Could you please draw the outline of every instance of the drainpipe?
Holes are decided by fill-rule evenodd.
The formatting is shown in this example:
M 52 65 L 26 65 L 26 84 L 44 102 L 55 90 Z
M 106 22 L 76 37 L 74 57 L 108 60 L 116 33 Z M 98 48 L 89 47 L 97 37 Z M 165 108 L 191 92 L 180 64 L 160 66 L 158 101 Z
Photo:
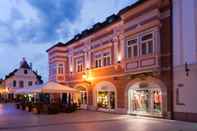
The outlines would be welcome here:
M 171 68 L 170 66 L 171 70 L 171 74 L 172 82 L 171 97 L 172 97 L 171 102 L 171 119 L 174 119 L 174 93 L 173 95 L 174 91 L 174 78 L 173 69 L 174 71 L 173 66 L 173 0 L 169 0 L 170 4 L 170 25 L 171 39 L 170 38 L 171 44 L 170 52 L 171 54 L 171 66 L 170 64 Z

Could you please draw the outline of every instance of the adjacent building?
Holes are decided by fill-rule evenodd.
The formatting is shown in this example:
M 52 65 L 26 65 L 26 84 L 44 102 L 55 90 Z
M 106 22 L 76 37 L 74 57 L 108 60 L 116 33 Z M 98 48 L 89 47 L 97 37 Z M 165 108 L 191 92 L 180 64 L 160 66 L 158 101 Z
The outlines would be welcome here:
M 197 121 L 197 103 L 196 105 L 195 100 L 197 97 L 197 43 L 197 1 L 195 0 L 173 0 L 173 60 L 174 88 L 174 118 L 176 119 L 193 121 Z
M 12 72 L 5 76 L 5 80 L 4 81 L 6 89 L 7 87 L 10 93 L 16 89 L 21 88 L 27 88 L 38 84 L 42 84 L 43 82 L 42 78 L 37 72 L 32 69 L 32 65 L 27 62 L 25 58 L 23 58 L 23 59 L 20 63 L 20 64 L 19 68 L 16 69 L 12 71 Z
M 58 43 L 49 49 L 47 50 L 49 62 L 49 80 L 68 85 L 80 91 L 80 98 L 81 108 L 86 109 L 110 112 L 125 113 L 137 115 L 141 115 L 167 118 L 171 118 L 173 114 L 173 83 L 172 42 L 171 5 L 170 0 L 140 0 L 135 3 L 119 11 L 119 13 L 109 16 L 104 22 L 95 24 L 92 28 L 85 30 L 66 43 Z

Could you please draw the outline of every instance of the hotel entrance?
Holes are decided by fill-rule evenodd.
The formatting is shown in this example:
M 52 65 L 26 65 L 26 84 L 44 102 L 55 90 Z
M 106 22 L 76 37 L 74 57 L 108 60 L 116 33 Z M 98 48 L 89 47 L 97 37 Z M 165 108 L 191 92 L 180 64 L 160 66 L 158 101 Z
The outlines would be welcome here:
M 128 112 L 131 114 L 147 115 L 154 116 L 162 117 L 163 111 L 163 99 L 164 99 L 161 88 L 158 87 L 148 83 L 138 83 L 140 84 L 136 84 L 130 87 L 128 93 Z

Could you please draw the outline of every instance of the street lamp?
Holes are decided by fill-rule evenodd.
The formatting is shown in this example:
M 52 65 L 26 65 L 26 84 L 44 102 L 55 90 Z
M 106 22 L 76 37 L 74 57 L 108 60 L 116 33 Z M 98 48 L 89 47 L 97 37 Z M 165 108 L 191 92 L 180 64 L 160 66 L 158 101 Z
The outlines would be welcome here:
M 83 80 L 89 84 L 91 85 L 91 81 L 90 83 L 91 77 L 90 72 L 88 68 L 87 67 L 86 72 L 85 70 L 82 76 Z

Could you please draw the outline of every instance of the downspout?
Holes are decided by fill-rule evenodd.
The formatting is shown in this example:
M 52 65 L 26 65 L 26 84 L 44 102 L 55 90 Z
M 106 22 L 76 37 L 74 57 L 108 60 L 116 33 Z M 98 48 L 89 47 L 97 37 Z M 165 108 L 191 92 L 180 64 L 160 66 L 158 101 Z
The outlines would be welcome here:
M 171 40 L 170 38 L 171 44 L 170 52 L 171 54 L 171 66 L 170 64 L 171 71 L 172 85 L 171 98 L 172 96 L 171 107 L 171 119 L 174 119 L 174 76 L 173 72 L 174 74 L 173 69 L 174 71 L 173 66 L 173 0 L 169 0 L 170 4 L 170 26 Z

